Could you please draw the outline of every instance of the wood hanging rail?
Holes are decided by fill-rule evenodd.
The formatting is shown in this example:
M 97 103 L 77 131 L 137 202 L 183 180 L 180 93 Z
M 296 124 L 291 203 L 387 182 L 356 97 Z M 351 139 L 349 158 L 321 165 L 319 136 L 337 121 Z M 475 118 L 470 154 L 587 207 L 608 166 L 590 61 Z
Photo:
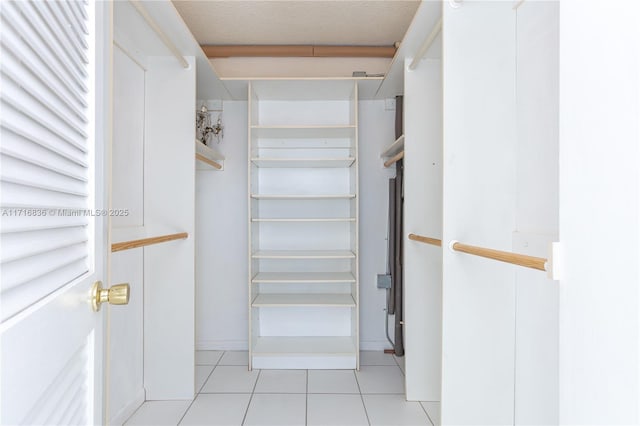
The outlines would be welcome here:
M 139 0 L 128 0 L 153 31 L 157 34 L 160 39 L 176 58 L 185 69 L 189 68 L 189 64 L 175 45 L 171 40 L 164 32 L 161 28 L 149 14 Z
M 384 163 L 384 167 L 388 167 L 392 165 L 400 160 L 404 158 L 404 150 L 402 151 L 391 158 Z
M 122 242 L 112 244 L 111 249 L 112 252 L 116 252 L 161 243 L 180 239 L 184 239 L 188 238 L 188 233 L 182 232 L 183 233 L 178 233 L 154 237 L 145 238 L 141 239 Z
M 453 240 L 450 244 L 450 249 L 457 251 L 478 256 L 500 261 L 521 266 L 543 271 L 547 271 L 546 267 L 547 259 L 543 258 L 486 248 L 464 244 Z
M 295 45 L 200 45 L 207 58 L 249 57 L 374 57 L 391 58 L 395 55 L 396 49 L 394 46 L 333 46 Z
M 210 165 L 215 168 L 219 170 L 223 169 L 222 168 L 222 165 L 208 158 L 201 154 L 197 153 L 195 155 L 196 159 Z
M 437 36 L 441 32 L 442 28 L 442 17 L 435 23 L 434 27 L 429 35 L 425 40 L 419 49 L 414 58 L 409 66 L 409 70 L 414 70 L 417 66 L 419 62 L 424 57 Z
M 436 246 L 441 247 L 442 243 L 443 242 L 439 239 L 431 238 L 430 237 L 426 237 L 411 233 L 407 237 L 411 240 L 416 241 Z

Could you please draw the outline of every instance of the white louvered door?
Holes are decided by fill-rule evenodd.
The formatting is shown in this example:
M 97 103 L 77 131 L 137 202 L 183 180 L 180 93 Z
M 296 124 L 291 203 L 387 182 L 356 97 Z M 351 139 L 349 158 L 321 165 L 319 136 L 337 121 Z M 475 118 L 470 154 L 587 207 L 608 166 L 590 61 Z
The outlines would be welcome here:
M 109 19 L 108 2 L 19 0 L 0 2 L 0 279 L 1 396 L 0 421 L 2 425 L 27 424 L 101 424 L 103 417 L 103 310 L 97 313 L 92 310 L 89 297 L 93 283 L 98 280 L 105 281 L 107 205 L 104 171 L 108 139 L 109 83 L 107 70 L 109 63 L 107 23 Z

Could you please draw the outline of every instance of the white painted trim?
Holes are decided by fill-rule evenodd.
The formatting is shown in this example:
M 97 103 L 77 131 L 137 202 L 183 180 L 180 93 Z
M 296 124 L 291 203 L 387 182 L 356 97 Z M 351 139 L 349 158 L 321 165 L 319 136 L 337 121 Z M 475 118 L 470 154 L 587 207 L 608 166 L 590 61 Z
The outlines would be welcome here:
M 389 342 L 386 340 L 368 340 L 364 341 L 360 341 L 360 348 L 359 346 L 360 351 L 380 351 L 386 349 L 391 349 Z
M 124 407 L 112 418 L 107 420 L 107 424 L 112 425 L 123 425 L 135 412 L 145 401 L 145 392 L 144 388 L 140 388 L 135 398 L 128 404 Z
M 236 350 L 234 351 L 243 350 L 248 350 L 248 344 L 247 340 L 200 340 L 196 342 L 196 350 Z

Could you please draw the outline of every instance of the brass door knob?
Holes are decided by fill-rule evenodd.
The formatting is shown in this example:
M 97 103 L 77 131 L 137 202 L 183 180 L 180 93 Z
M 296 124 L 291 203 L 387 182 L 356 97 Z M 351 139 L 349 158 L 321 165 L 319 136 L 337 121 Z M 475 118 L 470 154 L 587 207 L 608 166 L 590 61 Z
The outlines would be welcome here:
M 113 305 L 124 305 L 128 304 L 130 295 L 130 287 L 128 283 L 126 283 L 115 285 L 108 289 L 103 289 L 101 281 L 98 281 L 93 285 L 91 297 L 92 308 L 96 312 L 100 310 L 102 303 L 106 302 Z

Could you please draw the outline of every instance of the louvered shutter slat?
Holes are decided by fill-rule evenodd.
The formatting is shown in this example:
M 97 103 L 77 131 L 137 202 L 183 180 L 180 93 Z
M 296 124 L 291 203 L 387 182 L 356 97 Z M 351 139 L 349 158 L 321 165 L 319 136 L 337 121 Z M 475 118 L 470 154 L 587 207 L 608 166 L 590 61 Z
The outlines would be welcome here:
M 50 44 L 55 40 L 46 39 L 45 34 L 40 34 L 25 15 L 15 4 L 21 4 L 9 1 L 5 11 L 7 17 L 6 22 L 17 31 L 24 38 L 28 45 L 44 59 L 49 66 L 53 68 L 70 89 L 75 90 L 86 91 L 87 87 L 83 77 L 78 74 L 74 67 L 64 60 L 65 56 L 59 56 L 60 51 L 50 47 Z
M 86 138 L 86 134 L 85 130 L 86 124 L 86 119 L 78 116 L 68 104 L 56 96 L 56 94 L 25 66 L 11 53 L 5 51 L 3 55 L 5 59 L 0 68 L 7 77 L 16 82 L 20 82 L 22 88 L 35 97 L 53 113 L 57 115 L 82 136 Z M 50 96 L 42 97 L 43 92 Z
M 90 272 L 93 221 L 90 154 L 91 140 L 90 94 L 88 85 L 94 64 L 87 59 L 93 55 L 88 44 L 88 3 L 81 1 L 37 1 L 0 1 L 0 41 L 2 48 L 2 60 L 0 66 L 0 107 L 2 111 L 0 115 L 0 206 L 2 210 L 0 217 L 0 303 L 1 321 L 6 320 L 60 288 Z M 67 397 L 59 402 L 68 408 L 51 411 L 68 417 L 55 418 L 61 421 L 71 419 L 76 411 L 73 395 L 81 390 L 82 384 L 72 380 Z

